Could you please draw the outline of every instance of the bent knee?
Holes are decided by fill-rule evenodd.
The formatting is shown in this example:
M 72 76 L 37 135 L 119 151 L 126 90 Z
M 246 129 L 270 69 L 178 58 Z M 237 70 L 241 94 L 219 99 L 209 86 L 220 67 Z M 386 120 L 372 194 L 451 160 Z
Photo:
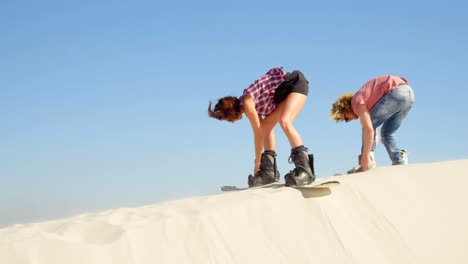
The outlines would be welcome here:
M 292 122 L 291 120 L 281 118 L 279 122 L 282 129 L 284 130 L 288 130 L 292 128 L 293 127 Z

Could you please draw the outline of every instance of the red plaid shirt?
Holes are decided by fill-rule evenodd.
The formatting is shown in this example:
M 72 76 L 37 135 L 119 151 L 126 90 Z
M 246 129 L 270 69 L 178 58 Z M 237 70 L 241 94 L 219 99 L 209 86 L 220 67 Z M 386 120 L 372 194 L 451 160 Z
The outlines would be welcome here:
M 251 84 L 248 88 L 244 89 L 243 94 L 240 99 L 242 103 L 243 96 L 249 96 L 253 98 L 255 102 L 255 106 L 256 110 L 259 115 L 266 116 L 270 114 L 275 109 L 276 105 L 274 102 L 274 96 L 276 88 L 286 79 L 286 75 L 282 67 L 277 67 L 269 70 L 266 74 L 262 76 Z

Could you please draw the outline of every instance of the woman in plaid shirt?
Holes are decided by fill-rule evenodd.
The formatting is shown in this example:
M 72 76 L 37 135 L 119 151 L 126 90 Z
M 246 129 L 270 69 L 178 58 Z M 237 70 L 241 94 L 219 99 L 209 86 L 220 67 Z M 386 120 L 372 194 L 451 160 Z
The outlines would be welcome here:
M 208 116 L 221 120 L 235 122 L 242 119 L 242 114 L 246 115 L 253 129 L 255 146 L 255 157 L 254 176 L 249 175 L 248 180 L 249 187 L 259 186 L 279 181 L 279 174 L 276 164 L 276 160 L 274 127 L 278 122 L 286 135 L 291 146 L 291 158 L 295 165 L 294 169 L 285 175 L 286 186 L 296 186 L 310 184 L 316 179 L 313 170 L 313 156 L 308 154 L 308 150 L 303 144 L 302 139 L 293 125 L 293 121 L 301 111 L 306 101 L 308 93 L 308 81 L 300 71 L 296 70 L 290 73 L 285 73 L 281 67 L 271 69 L 245 89 L 240 97 L 229 96 L 220 98 L 212 110 L 211 101 L 208 108 Z

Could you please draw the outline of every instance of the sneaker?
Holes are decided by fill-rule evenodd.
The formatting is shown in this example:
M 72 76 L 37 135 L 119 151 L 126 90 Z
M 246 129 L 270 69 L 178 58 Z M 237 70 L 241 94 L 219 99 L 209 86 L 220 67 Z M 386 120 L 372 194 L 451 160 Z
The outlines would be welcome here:
M 401 151 L 397 153 L 396 156 L 397 161 L 392 162 L 392 165 L 407 165 L 408 163 L 408 154 L 406 150 L 399 150 Z

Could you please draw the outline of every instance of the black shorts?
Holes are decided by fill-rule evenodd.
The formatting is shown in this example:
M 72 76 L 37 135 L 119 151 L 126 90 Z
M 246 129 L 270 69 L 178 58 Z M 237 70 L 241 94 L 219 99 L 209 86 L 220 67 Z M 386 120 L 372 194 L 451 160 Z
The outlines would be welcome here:
M 287 73 L 286 78 L 276 89 L 274 97 L 274 101 L 276 105 L 280 104 L 290 93 L 294 92 L 306 95 L 307 97 L 309 88 L 308 85 L 308 81 L 303 74 L 303 73 L 295 69 L 292 73 Z

